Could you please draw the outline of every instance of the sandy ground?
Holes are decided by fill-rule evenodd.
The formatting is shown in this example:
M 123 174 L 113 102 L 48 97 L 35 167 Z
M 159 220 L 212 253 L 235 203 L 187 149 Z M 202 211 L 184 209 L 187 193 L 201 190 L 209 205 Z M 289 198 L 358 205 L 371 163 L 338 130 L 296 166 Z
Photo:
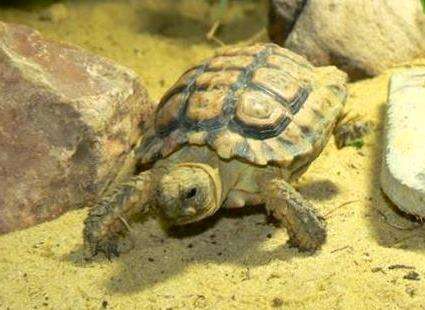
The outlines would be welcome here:
M 223 211 L 201 225 L 166 233 L 154 218 L 134 225 L 135 249 L 111 262 L 101 257 L 89 263 L 83 260 L 81 230 L 87 210 L 79 210 L 69 213 L 57 220 L 22 231 L 0 236 L 0 309 L 198 309 L 259 309 L 278 308 L 305 309 L 425 309 L 425 291 L 424 228 L 398 215 L 379 190 L 378 179 L 381 131 L 389 74 L 351 84 L 348 104 L 351 109 L 364 114 L 376 123 L 376 129 L 360 150 L 349 148 L 337 151 L 332 140 L 296 186 L 327 216 L 329 239 L 321 251 L 313 255 L 300 252 L 286 245 L 287 233 L 269 220 L 261 208 L 235 212 Z M 49 37 L 77 44 L 134 69 L 142 78 L 153 98 L 157 99 L 185 69 L 213 53 L 216 45 L 205 42 L 204 36 L 210 19 L 208 7 L 198 0 L 178 1 L 144 1 L 75 1 L 68 3 L 69 17 L 60 23 L 39 20 L 37 10 L 1 8 L 0 19 L 33 26 Z M 234 43 L 248 38 L 262 28 L 265 22 L 262 9 L 249 0 L 229 10 L 229 26 L 224 28 L 221 37 L 226 43 Z

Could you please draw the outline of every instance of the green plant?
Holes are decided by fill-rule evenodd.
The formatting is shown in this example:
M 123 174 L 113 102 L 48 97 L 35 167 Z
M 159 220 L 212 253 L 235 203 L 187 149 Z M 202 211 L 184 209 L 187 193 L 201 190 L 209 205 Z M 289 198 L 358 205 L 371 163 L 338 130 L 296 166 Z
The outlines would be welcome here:
M 228 5 L 228 0 L 220 0 L 219 5 L 219 17 L 220 19 L 223 18 L 224 15 Z M 425 0 L 422 0 L 424 1 L 425 1 Z
M 425 0 L 420 0 L 420 1 L 422 5 L 423 11 L 425 14 Z
M 347 144 L 347 146 L 349 146 L 353 147 L 357 149 L 361 149 L 364 145 L 364 143 L 363 139 L 357 139 Z

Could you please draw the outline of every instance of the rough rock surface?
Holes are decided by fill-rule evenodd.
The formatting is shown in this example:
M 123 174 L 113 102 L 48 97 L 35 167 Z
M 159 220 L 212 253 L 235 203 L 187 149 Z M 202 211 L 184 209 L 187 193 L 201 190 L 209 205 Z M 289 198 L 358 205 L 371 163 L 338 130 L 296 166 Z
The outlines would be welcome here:
M 309 0 L 305 5 L 288 37 L 284 38 L 285 42 L 284 46 L 306 57 L 316 65 L 336 65 L 350 74 L 354 78 L 375 75 L 396 64 L 409 61 L 419 56 L 425 56 L 425 17 L 419 1 L 379 0 L 374 1 L 364 0 L 349 0 L 345 1 L 333 0 Z M 287 27 L 280 19 L 280 25 L 273 26 L 283 28 Z M 294 0 L 280 0 L 291 4 Z
M 126 156 L 141 133 L 140 124 L 150 113 L 152 107 L 146 91 L 132 71 L 121 67 L 106 59 L 88 53 L 76 47 L 44 39 L 38 32 L 24 26 L 0 23 L 0 233 L 30 226 L 56 217 L 67 210 L 88 204 L 113 181 L 125 162 Z
M 406 70 L 400 73 L 395 73 L 391 78 L 385 130 L 386 145 L 383 154 L 383 161 L 381 173 L 381 184 L 384 191 L 393 202 L 403 211 L 422 218 L 425 217 L 425 106 L 425 67 Z

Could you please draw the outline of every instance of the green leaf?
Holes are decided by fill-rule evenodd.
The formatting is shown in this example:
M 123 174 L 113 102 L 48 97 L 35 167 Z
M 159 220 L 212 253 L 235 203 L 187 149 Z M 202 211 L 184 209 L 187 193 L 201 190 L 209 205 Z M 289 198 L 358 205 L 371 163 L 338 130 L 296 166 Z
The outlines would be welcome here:
M 420 1 L 422 5 L 423 11 L 425 14 L 425 0 L 420 0 Z
M 349 142 L 348 141 L 347 146 L 355 147 L 353 148 L 359 149 L 363 147 L 364 146 L 364 142 L 363 139 L 356 139 L 354 140 Z

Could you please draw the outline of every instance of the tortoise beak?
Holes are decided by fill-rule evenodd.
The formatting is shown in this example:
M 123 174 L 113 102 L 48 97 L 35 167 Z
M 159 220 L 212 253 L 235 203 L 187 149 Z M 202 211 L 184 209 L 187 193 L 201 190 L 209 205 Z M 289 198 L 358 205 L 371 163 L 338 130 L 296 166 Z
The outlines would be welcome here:
M 197 212 L 195 208 L 193 207 L 189 207 L 184 210 L 184 215 L 190 217 L 194 216 L 194 214 L 195 216 Z

